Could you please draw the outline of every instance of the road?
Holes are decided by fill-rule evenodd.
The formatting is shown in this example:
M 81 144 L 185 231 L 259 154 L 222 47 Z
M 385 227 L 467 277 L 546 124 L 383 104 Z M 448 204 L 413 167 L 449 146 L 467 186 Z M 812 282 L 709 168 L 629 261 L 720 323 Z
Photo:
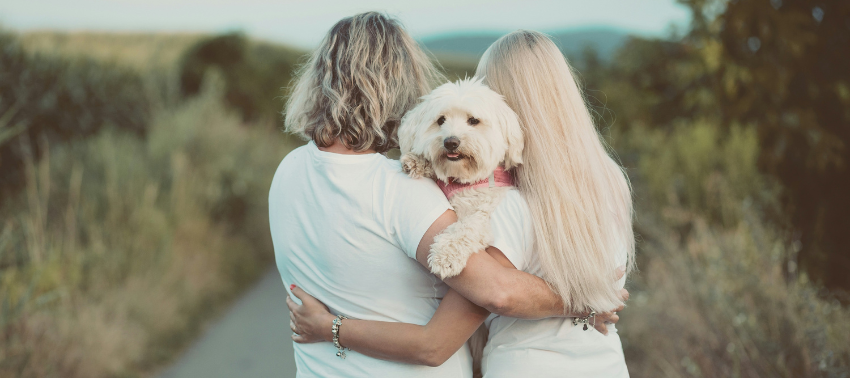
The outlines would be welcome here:
M 173 365 L 164 371 L 159 378 L 215 378 L 294 377 L 296 372 L 289 326 L 289 314 L 285 304 L 286 293 L 276 269 L 272 269 L 263 277 L 259 283 L 235 303 L 221 319 L 210 327 L 203 336 Z

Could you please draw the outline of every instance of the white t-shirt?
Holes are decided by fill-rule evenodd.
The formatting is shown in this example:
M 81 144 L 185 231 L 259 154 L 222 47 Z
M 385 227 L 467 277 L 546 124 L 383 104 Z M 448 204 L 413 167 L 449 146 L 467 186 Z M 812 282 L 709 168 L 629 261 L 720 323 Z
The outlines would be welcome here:
M 345 155 L 321 151 L 312 142 L 289 153 L 277 169 L 269 195 L 270 224 L 277 266 L 288 291 L 292 282 L 326 304 L 332 313 L 358 319 L 410 323 L 424 325 L 430 320 L 448 287 L 415 260 L 417 246 L 425 232 L 438 217 L 451 207 L 439 188 L 429 179 L 414 180 L 402 173 L 398 162 L 379 154 Z M 350 350 L 345 361 L 337 357 L 333 343 L 324 343 L 294 344 L 298 377 L 471 377 L 471 359 L 468 348 L 464 347 L 442 365 L 434 368 L 375 359 Z
M 621 343 L 615 327 L 610 325 L 607 337 L 594 330 L 584 331 L 572 324 L 572 318 L 552 318 L 537 320 L 525 320 L 495 315 L 489 316 L 486 322 L 489 329 L 489 339 L 484 351 L 482 367 L 485 378 L 530 377 L 540 378 L 553 377 L 628 377 Z M 528 205 L 517 190 L 510 190 L 491 216 L 494 239 L 493 246 L 499 249 L 518 269 L 538 276 L 542 274 L 537 254 L 533 247 L 533 225 Z M 625 253 L 618 261 L 621 265 L 625 263 Z M 626 281 L 622 278 L 621 285 Z

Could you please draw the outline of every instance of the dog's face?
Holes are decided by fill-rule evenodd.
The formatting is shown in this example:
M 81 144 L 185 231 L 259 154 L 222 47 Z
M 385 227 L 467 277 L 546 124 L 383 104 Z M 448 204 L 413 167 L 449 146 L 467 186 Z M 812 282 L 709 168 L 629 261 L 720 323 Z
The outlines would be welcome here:
M 399 131 L 399 141 L 402 154 L 411 153 L 419 155 L 430 161 L 437 177 L 446 182 L 450 177 L 461 183 L 471 183 L 485 179 L 502 163 L 507 170 L 520 164 L 523 146 L 523 135 L 515 113 L 508 107 L 502 96 L 490 89 L 478 79 L 467 79 L 452 83 L 446 83 L 423 97 L 423 101 L 403 118 Z

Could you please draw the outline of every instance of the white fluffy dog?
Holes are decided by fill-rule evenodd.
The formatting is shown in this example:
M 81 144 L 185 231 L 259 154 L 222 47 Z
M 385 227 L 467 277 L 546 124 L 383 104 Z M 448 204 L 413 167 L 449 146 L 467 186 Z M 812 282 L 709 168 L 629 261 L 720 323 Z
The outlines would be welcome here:
M 463 270 L 470 255 L 489 246 L 492 242 L 490 215 L 512 184 L 511 175 L 506 171 L 522 163 L 523 135 L 516 115 L 506 103 L 503 97 L 482 83 L 481 79 L 472 78 L 444 84 L 422 98 L 422 102 L 403 118 L 399 131 L 402 168 L 413 178 L 426 177 L 436 178 L 457 214 L 459 220 L 436 237 L 430 251 L 428 261 L 431 271 L 441 278 L 456 276 Z

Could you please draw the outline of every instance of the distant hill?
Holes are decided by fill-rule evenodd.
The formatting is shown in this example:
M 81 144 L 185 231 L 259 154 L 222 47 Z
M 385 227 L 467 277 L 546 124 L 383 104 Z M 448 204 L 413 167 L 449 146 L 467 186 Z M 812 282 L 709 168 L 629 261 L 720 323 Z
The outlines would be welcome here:
M 610 60 L 617 49 L 624 44 L 631 34 L 627 31 L 609 28 L 589 28 L 587 29 L 572 29 L 547 34 L 553 37 L 554 41 L 565 54 L 573 56 L 579 55 L 586 46 L 594 48 L 599 54 L 600 58 L 606 61 Z M 460 58 L 478 59 L 491 44 L 504 34 L 500 33 L 470 34 L 457 34 L 425 38 L 422 42 L 432 53 L 442 56 L 448 55 Z

